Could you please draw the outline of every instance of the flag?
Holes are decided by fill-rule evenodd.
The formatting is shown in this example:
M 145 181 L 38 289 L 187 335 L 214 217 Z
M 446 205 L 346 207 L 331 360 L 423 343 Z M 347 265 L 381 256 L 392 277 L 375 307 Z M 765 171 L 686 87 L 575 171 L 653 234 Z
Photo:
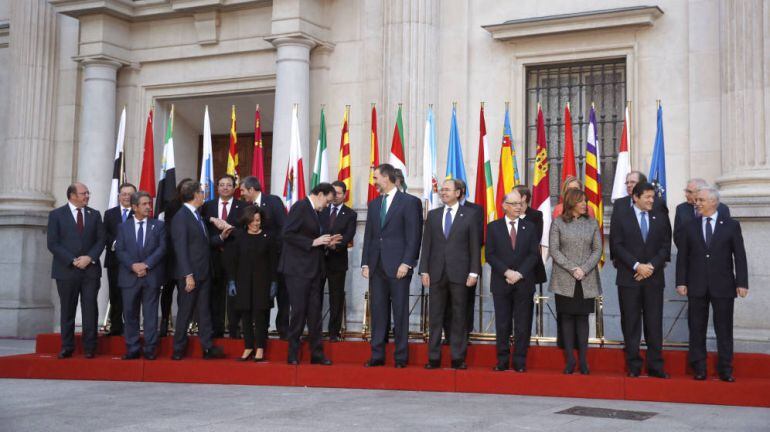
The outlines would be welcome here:
M 203 187 L 206 200 L 211 200 L 215 198 L 213 161 L 211 131 L 208 109 L 206 104 L 204 115 L 202 160 L 201 164 L 200 179 L 201 186 Z
M 596 217 L 598 223 L 602 249 L 602 255 L 599 263 L 600 269 L 605 262 L 603 248 L 604 241 L 603 228 L 603 209 L 602 188 L 601 171 L 600 144 L 597 135 L 596 113 L 592 103 L 589 118 L 589 122 L 586 147 L 585 172 L 585 191 L 588 206 L 592 208 Z
M 238 178 L 238 167 L 239 163 L 238 156 L 237 137 L 236 120 L 236 112 L 235 105 L 232 105 L 231 114 L 230 141 L 227 162 L 226 173 Z
M 463 160 L 462 151 L 456 117 L 456 108 L 453 105 L 448 150 L 448 154 L 446 170 L 446 179 L 452 179 L 454 178 L 463 180 L 467 185 L 467 178 Z M 469 193 L 467 199 L 473 200 Z
M 575 161 L 575 157 L 571 116 L 569 102 L 565 106 L 564 116 L 565 122 L 564 150 L 563 157 L 561 175 L 561 181 L 560 186 L 563 184 L 568 176 L 572 176 L 577 177 L 577 173 Z M 560 202 L 562 198 L 560 193 Z
M 427 202 L 425 207 L 429 210 L 438 206 L 439 202 L 437 195 L 438 183 L 438 179 L 436 167 L 437 152 L 436 143 L 436 136 L 434 114 L 431 106 L 428 110 L 425 126 L 424 133 L 423 162 L 423 200 Z
M 515 150 L 512 144 L 512 134 L 510 125 L 508 104 L 506 103 L 502 142 L 498 172 L 497 191 L 496 214 L 503 216 L 502 203 L 506 194 L 510 192 L 514 186 L 519 185 L 519 180 Z
M 391 148 L 389 158 L 389 163 L 394 166 L 394 168 L 402 170 L 405 180 L 407 177 L 407 172 L 405 164 L 405 159 L 403 147 L 404 145 L 403 126 L 402 119 L 401 104 L 399 104 L 396 123 L 394 129 Z M 403 186 L 405 190 L 408 186 L 404 184 Z
M 613 200 L 627 196 L 627 191 L 625 183 L 627 175 L 631 172 L 630 157 L 630 130 L 629 109 L 626 105 L 620 146 L 617 161 L 613 186 L 611 199 Z
M 125 136 L 126 108 L 124 107 L 121 114 L 116 145 L 112 179 L 108 204 L 108 208 L 112 208 L 118 205 L 119 186 L 125 181 L 124 153 L 123 150 L 124 146 Z
M 155 169 L 154 156 L 153 118 L 153 108 L 151 108 L 148 115 L 146 126 L 142 164 L 141 174 L 140 178 L 139 189 L 149 193 L 152 199 L 154 199 L 156 195 L 156 190 L 154 170 Z
M 255 122 L 254 145 L 251 171 L 251 175 L 257 178 L 262 188 L 265 188 L 264 175 L 264 160 L 263 145 L 261 127 L 261 116 L 259 103 L 258 105 L 257 103 L 255 113 Z
M 346 184 L 346 193 L 344 203 L 350 207 L 352 207 L 352 188 L 350 152 L 349 127 L 348 125 L 349 111 L 349 106 L 346 106 L 341 134 L 339 159 L 337 180 Z
M 302 158 L 299 127 L 298 112 L 298 107 L 296 103 L 293 108 L 291 125 L 290 148 L 289 159 L 287 167 L 283 195 L 284 201 L 288 210 L 293 204 L 306 197 L 303 162 Z
M 532 198 L 532 207 L 543 213 L 543 232 L 541 240 L 541 245 L 548 247 L 549 233 L 552 215 L 550 197 L 549 166 L 547 146 L 543 114 L 541 105 L 538 102 L 537 127 L 537 145 L 535 162 Z
M 656 193 L 659 198 L 662 198 L 664 203 L 666 202 L 666 175 L 665 160 L 664 139 L 662 113 L 662 107 L 659 103 L 657 111 L 657 129 L 651 165 L 648 178 L 651 183 L 656 187 Z
M 485 219 L 483 226 L 483 233 L 482 244 L 485 244 L 487 223 L 494 221 L 496 218 L 496 210 L 493 185 L 491 163 L 489 156 L 488 146 L 483 103 L 480 110 L 480 128 L 475 195 L 475 203 L 481 206 L 483 215 Z
M 163 220 L 165 208 L 170 202 L 176 198 L 176 186 L 173 137 L 174 104 L 170 111 L 165 134 L 162 160 L 157 191 L 157 197 L 155 205 L 155 213 L 159 219 Z
M 379 164 L 379 148 L 377 132 L 377 117 L 375 105 L 372 103 L 371 120 L 370 147 L 370 161 L 369 176 L 367 200 L 367 204 L 378 197 L 379 195 L 373 179 L 374 171 Z
M 322 182 L 329 182 L 328 162 L 327 143 L 327 137 L 324 111 L 323 106 L 321 110 L 319 135 L 317 141 L 316 156 L 313 173 L 311 179 L 310 187 L 311 189 Z

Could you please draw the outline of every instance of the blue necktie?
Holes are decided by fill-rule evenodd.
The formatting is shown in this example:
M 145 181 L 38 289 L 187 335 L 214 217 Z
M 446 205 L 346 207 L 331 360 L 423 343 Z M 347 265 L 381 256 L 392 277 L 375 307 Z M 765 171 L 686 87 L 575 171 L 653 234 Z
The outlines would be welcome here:
M 452 224 L 452 217 L 451 215 L 452 209 L 451 207 L 447 207 L 447 211 L 445 215 L 444 226 L 444 237 L 448 239 L 450 232 Z
M 208 237 L 208 234 L 204 223 L 200 215 L 196 210 L 194 213 L 194 214 L 202 229 L 203 230 L 204 236 Z
M 643 241 L 647 242 L 646 241 L 648 234 L 649 229 L 648 228 L 647 216 L 647 212 L 641 212 L 641 222 L 640 224 Z
M 127 219 L 128 209 L 123 209 L 122 212 L 122 222 L 125 222 Z
M 143 253 L 144 237 L 144 229 L 143 227 L 144 221 L 140 221 L 139 224 L 139 228 L 137 234 L 136 243 L 137 241 L 137 249 L 139 252 L 140 257 L 144 257 Z
M 712 218 L 707 216 L 706 220 L 705 235 L 705 239 L 707 246 L 710 246 L 710 244 L 713 234 L 713 229 L 711 224 Z

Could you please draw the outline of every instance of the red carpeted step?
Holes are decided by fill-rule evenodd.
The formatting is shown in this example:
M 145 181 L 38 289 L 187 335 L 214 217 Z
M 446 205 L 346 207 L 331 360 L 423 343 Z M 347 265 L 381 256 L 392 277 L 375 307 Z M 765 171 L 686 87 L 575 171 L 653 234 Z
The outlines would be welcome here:
M 334 366 L 302 365 L 297 369 L 297 384 L 301 386 L 316 387 L 375 389 L 426 391 L 442 391 L 446 392 L 455 391 L 455 371 L 451 369 L 425 370 L 422 365 L 418 366 L 413 365 L 402 369 L 396 369 L 391 361 L 386 366 L 365 368 L 363 362 L 355 364 L 336 363 Z

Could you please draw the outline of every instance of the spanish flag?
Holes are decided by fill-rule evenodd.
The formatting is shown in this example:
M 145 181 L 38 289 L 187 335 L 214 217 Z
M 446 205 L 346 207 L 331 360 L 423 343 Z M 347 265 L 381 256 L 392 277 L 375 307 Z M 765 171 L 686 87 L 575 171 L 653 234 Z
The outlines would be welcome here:
M 377 132 L 377 115 L 375 105 L 372 103 L 371 120 L 370 147 L 370 163 L 368 187 L 367 204 L 378 197 L 379 194 L 375 185 L 373 177 L 374 171 L 380 163 L 379 160 L 379 148 Z

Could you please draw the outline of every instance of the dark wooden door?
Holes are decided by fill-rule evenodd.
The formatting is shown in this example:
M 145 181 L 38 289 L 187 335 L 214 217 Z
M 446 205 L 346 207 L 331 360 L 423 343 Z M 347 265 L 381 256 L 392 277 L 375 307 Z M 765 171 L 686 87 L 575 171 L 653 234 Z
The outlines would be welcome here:
M 237 169 L 240 178 L 250 175 L 254 148 L 254 134 L 238 134 L 238 150 L 239 164 Z M 212 145 L 213 165 L 215 177 L 221 175 L 226 172 L 227 161 L 230 139 L 229 134 L 225 135 L 212 135 Z M 263 191 L 269 192 L 271 183 L 272 136 L 272 133 L 262 133 L 265 176 L 265 182 L 262 186 Z M 199 135 L 198 158 L 198 166 L 199 168 L 202 160 L 202 153 L 203 137 Z

